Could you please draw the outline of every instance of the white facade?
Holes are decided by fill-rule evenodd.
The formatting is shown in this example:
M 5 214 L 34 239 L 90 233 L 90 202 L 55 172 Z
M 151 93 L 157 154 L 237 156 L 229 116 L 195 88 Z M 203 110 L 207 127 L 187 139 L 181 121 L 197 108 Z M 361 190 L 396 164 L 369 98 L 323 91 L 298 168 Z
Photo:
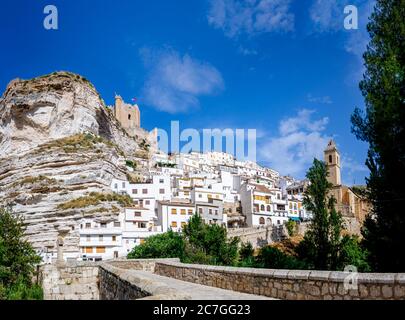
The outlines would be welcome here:
M 195 213 L 195 207 L 192 203 L 182 202 L 158 201 L 158 224 L 162 226 L 162 231 L 166 232 L 170 229 L 176 232 L 180 232 L 184 226 Z

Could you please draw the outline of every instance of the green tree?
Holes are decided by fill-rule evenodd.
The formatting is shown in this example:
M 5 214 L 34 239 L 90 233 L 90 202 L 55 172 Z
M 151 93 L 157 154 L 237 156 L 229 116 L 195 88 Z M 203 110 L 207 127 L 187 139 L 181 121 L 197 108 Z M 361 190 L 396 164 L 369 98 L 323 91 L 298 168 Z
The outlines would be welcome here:
M 227 239 L 227 232 L 225 227 L 214 224 L 212 225 L 205 224 L 200 215 L 195 214 L 184 228 L 183 232 L 186 240 L 189 245 L 195 248 L 190 252 L 200 252 L 200 258 L 202 253 L 211 258 L 212 264 L 233 265 L 237 263 L 238 255 L 238 244 L 239 240 L 237 238 Z
M 295 257 L 287 254 L 283 252 L 279 249 L 271 246 L 267 246 L 262 248 L 259 253 L 256 259 L 256 267 L 268 268 L 279 269 L 306 269 L 306 264 Z
M 341 237 L 341 232 L 343 228 L 341 213 L 336 211 L 335 206 L 336 201 L 333 196 L 329 196 L 332 185 L 327 179 L 328 171 L 325 163 L 314 158 L 313 166 L 308 171 L 306 175 L 310 182 L 305 192 L 304 197 L 303 204 L 305 208 L 313 213 L 313 218 L 302 242 L 297 249 L 299 256 L 314 268 L 324 270 L 333 269 L 337 266 Z
M 367 180 L 368 191 L 367 195 L 372 205 L 372 210 L 364 224 L 363 233 L 365 245 L 369 252 L 369 258 L 372 268 L 377 271 L 396 272 L 405 271 L 405 252 L 403 248 L 405 241 L 405 216 L 403 212 L 405 205 L 405 60 L 405 0 L 377 0 L 375 8 L 368 25 L 368 29 L 371 39 L 364 57 L 366 71 L 360 84 L 360 88 L 365 99 L 366 108 L 365 113 L 357 107 L 352 116 L 352 131 L 357 138 L 369 144 L 368 155 L 366 163 L 370 170 L 370 174 Z
M 4 208 L 0 208 L 0 298 L 7 299 L 34 299 L 42 297 L 42 291 L 40 287 L 32 283 L 32 279 L 36 266 L 41 260 L 29 242 L 24 239 L 25 228 L 23 219 L 18 215 L 12 213 L 10 209 Z
M 170 230 L 168 232 L 161 234 L 153 236 L 147 238 L 144 243 L 138 246 L 134 247 L 132 251 L 127 255 L 128 259 L 155 258 L 178 258 L 183 259 L 185 246 L 183 239 L 181 235 Z
M 254 250 L 252 245 L 249 241 L 245 243 L 241 243 L 241 245 L 239 251 L 239 261 L 238 265 L 242 267 L 255 267 L 256 263 L 254 255 Z

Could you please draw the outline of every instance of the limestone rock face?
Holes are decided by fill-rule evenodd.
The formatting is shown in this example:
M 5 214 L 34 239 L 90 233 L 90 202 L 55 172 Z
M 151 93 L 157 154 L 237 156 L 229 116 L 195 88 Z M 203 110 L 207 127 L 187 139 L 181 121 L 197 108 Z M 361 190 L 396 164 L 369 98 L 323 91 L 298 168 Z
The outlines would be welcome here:
M 115 220 L 126 204 L 118 197 L 106 199 L 103 195 L 111 194 L 110 187 L 112 178 L 125 179 L 126 175 L 125 159 L 131 159 L 131 155 L 139 151 L 138 141 L 128 136 L 106 107 L 93 86 L 86 80 L 78 75 L 62 72 L 30 80 L 14 80 L 8 86 L 0 101 L 0 206 L 12 205 L 13 211 L 24 216 L 27 227 L 26 235 L 37 249 L 47 249 L 55 252 L 58 237 L 63 237 L 64 252 L 79 252 L 79 240 L 80 220 L 86 217 L 108 221 Z
M 13 80 L 8 86 L 3 96 L 0 100 L 0 155 L 14 155 L 24 153 L 37 146 L 46 142 L 84 132 L 90 132 L 107 138 L 117 144 L 127 153 L 135 152 L 137 148 L 134 138 L 129 137 L 112 115 L 111 111 L 105 107 L 104 103 L 95 89 L 88 81 L 81 76 L 65 72 L 60 72 L 29 80 Z

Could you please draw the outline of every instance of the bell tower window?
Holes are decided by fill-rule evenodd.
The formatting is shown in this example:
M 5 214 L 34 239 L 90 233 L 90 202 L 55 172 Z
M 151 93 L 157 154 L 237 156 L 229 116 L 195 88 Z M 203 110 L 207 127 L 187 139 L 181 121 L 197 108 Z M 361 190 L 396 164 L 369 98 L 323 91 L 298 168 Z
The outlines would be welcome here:
M 131 114 L 128 114 L 128 120 L 131 120 Z
M 332 155 L 329 155 L 329 163 L 332 163 Z

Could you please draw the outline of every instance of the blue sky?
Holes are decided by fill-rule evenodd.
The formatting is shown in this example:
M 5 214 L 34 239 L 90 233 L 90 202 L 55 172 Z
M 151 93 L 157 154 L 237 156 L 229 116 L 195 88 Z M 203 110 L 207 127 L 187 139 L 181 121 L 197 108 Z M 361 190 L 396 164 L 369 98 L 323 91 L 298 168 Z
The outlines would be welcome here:
M 328 139 L 334 137 L 342 153 L 342 179 L 346 184 L 363 183 L 367 172 L 364 164 L 367 147 L 350 133 L 350 116 L 355 106 L 364 106 L 358 85 L 363 69 L 361 56 L 368 41 L 366 29 L 367 19 L 372 9 L 373 0 L 245 0 L 198 0 L 148 1 L 118 0 L 48 1 L 14 0 L 0 3 L 0 91 L 4 90 L 9 81 L 15 78 L 29 78 L 59 70 L 66 70 L 82 74 L 94 84 L 108 105 L 112 104 L 115 91 L 127 101 L 136 96 L 142 113 L 142 126 L 150 131 L 154 127 L 169 129 L 171 120 L 179 120 L 181 128 L 233 128 L 258 129 L 257 156 L 258 162 L 298 178 L 303 177 L 314 156 L 320 157 Z M 359 30 L 345 30 L 343 8 L 348 3 L 357 5 L 359 16 Z M 59 30 L 45 30 L 43 8 L 51 3 L 58 8 Z

